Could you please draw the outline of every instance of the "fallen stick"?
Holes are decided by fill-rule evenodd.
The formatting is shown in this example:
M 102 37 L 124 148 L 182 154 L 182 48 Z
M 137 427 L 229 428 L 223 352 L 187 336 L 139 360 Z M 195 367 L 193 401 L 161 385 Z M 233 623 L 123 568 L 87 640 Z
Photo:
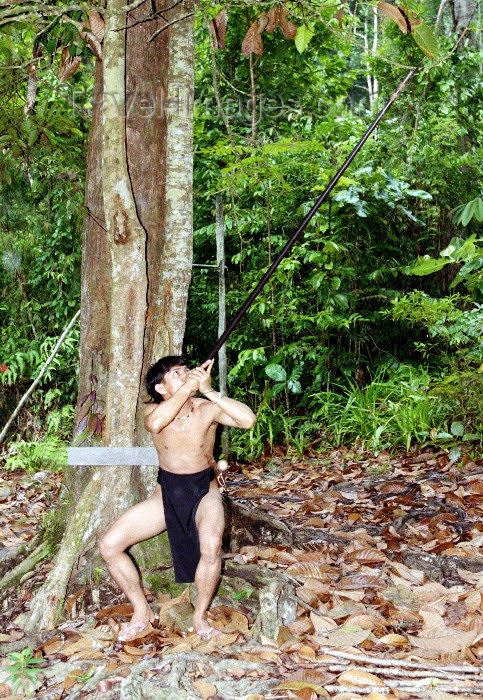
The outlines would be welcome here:
M 410 661 L 397 659 L 398 660 L 366 656 L 362 654 L 356 654 L 347 652 L 337 651 L 330 647 L 320 647 L 319 651 L 337 658 L 347 659 L 353 661 L 372 664 L 379 666 L 387 666 L 409 668 L 414 668 L 422 670 L 454 672 L 455 673 L 481 674 L 481 670 L 468 665 L 466 666 L 432 666 Z
M 393 683 L 389 687 L 374 685 L 365 686 L 343 685 L 324 685 L 324 689 L 328 692 L 337 693 L 369 694 L 375 692 L 382 694 L 388 694 L 394 688 L 401 691 L 424 694 L 424 697 L 427 697 L 427 692 L 430 686 L 426 686 L 407 684 L 406 685 Z M 483 688 L 483 686 L 472 688 L 459 686 L 445 685 L 437 685 L 432 688 L 440 692 L 453 693 L 460 693 L 465 690 L 466 695 L 477 695 L 479 698 Z
M 431 670 L 409 670 L 379 667 L 375 666 L 364 666 L 357 670 L 375 673 L 385 676 L 400 676 L 403 678 L 436 678 L 451 681 L 465 681 L 470 680 L 467 676 L 455 674 L 447 672 Z M 339 673 L 348 670 L 355 670 L 349 663 L 345 664 L 334 664 L 328 661 L 323 661 L 318 663 L 319 666 L 323 665 L 325 669 L 330 672 Z

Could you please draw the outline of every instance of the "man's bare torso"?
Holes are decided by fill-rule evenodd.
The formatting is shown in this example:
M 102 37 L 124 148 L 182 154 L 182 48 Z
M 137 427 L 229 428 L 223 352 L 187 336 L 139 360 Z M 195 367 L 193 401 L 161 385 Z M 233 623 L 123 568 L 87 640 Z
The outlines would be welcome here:
M 174 419 L 158 433 L 152 433 L 153 442 L 157 451 L 160 467 L 167 471 L 181 474 L 194 473 L 215 465 L 213 454 L 217 422 L 213 420 L 213 404 L 209 400 L 198 398 L 193 398 L 193 410 L 189 418 L 180 420 Z M 156 408 L 157 404 L 145 408 L 146 416 Z

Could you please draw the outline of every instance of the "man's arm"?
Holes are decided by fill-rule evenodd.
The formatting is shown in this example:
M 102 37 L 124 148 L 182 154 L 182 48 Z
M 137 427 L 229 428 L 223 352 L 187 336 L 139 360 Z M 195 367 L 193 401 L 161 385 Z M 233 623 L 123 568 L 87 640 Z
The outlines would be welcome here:
M 222 397 L 220 392 L 211 390 L 205 394 L 207 398 L 217 405 L 217 409 L 214 415 L 213 419 L 223 425 L 240 428 L 249 429 L 253 427 L 256 421 L 256 416 L 250 408 L 246 404 L 226 396 Z
M 207 361 L 197 368 L 191 370 L 190 375 L 199 380 L 199 391 L 219 407 L 212 418 L 223 425 L 247 429 L 252 428 L 256 421 L 256 416 L 253 412 L 247 405 L 226 396 L 222 397 L 220 392 L 213 390 L 211 386 L 211 370 L 213 366 L 214 359 Z
M 168 399 L 163 401 L 145 417 L 144 422 L 145 427 L 148 432 L 158 433 L 176 417 L 180 409 L 189 397 L 193 389 L 198 387 L 193 386 L 193 381 L 189 382 L 187 381 Z

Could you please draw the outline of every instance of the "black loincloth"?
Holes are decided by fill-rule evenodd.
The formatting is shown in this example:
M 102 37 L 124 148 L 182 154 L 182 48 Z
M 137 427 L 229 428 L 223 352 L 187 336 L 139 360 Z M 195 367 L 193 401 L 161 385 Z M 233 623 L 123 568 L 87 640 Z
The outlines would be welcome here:
M 208 493 L 211 481 L 215 478 L 213 466 L 201 471 L 187 474 L 176 474 L 159 468 L 157 479 L 161 486 L 165 519 L 172 556 L 176 583 L 193 582 L 200 557 L 200 550 L 198 534 L 195 522 L 196 511 L 203 496 Z

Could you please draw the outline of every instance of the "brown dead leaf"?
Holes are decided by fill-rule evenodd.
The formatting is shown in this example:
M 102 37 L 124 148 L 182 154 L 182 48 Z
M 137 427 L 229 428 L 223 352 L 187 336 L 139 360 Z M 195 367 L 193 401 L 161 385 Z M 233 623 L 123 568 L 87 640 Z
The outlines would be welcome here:
M 146 650 L 144 649 L 126 644 L 124 644 L 123 649 L 124 652 L 133 656 L 143 657 L 146 653 Z
M 287 574 L 296 577 L 304 577 L 316 579 L 329 580 L 334 573 L 334 569 L 329 565 L 321 563 L 301 561 L 291 565 L 287 569 Z
M 71 59 L 66 59 L 63 67 L 59 75 L 59 81 L 64 82 L 76 72 L 79 68 L 81 64 L 81 60 L 80 56 L 76 56 Z
M 235 608 L 223 605 L 212 608 L 210 611 L 209 617 L 211 622 L 216 622 L 218 628 L 225 634 L 237 631 L 240 632 L 247 637 L 249 636 L 249 623 L 247 617 Z
M 302 636 L 303 634 L 310 633 L 314 631 L 314 626 L 311 620 L 307 617 L 302 617 L 292 623 L 288 625 L 288 630 L 289 629 L 291 633 L 297 636 Z
M 351 668 L 338 675 L 337 683 L 341 685 L 368 686 L 378 685 L 379 686 L 383 686 L 384 682 L 376 675 L 358 668 Z
M 365 588 L 369 588 L 373 590 L 383 588 L 385 584 L 384 583 L 382 577 L 371 574 L 358 573 L 343 577 L 338 581 L 338 585 L 345 590 L 360 590 Z
M 88 10 L 88 21 L 90 30 L 98 41 L 101 42 L 103 41 L 105 29 L 105 24 L 103 19 L 99 13 L 93 9 Z
M 347 624 L 353 625 L 357 625 L 363 629 L 386 629 L 386 621 L 382 616 L 365 614 L 360 614 L 352 616 L 347 620 Z
M 211 683 L 206 682 L 200 679 L 200 680 L 191 681 L 194 688 L 203 700 L 208 700 L 208 699 L 217 695 L 217 689 L 215 685 Z
M 266 33 L 273 33 L 278 25 L 279 19 L 278 6 L 272 6 L 268 13 L 268 20 L 265 29 Z
M 373 548 L 364 548 L 366 549 L 357 550 L 349 554 L 348 557 L 351 561 L 356 561 L 366 563 L 371 563 L 386 562 L 386 557 L 380 550 Z
M 385 2 L 378 2 L 377 7 L 382 12 L 388 17 L 397 23 L 402 32 L 406 34 L 410 29 L 410 24 L 407 18 L 405 13 L 398 7 L 389 3 Z M 421 454 L 420 457 L 424 457 Z
M 277 9 L 279 9 L 279 23 L 281 27 L 283 35 L 287 39 L 294 39 L 296 35 L 297 28 L 287 17 L 287 12 L 285 7 L 281 6 Z
M 382 637 L 377 640 L 377 644 L 385 644 L 389 646 L 403 646 L 409 643 L 407 639 L 403 636 L 399 634 L 388 634 Z
M 307 659 L 311 661 L 314 661 L 316 657 L 316 653 L 314 648 L 307 645 L 301 644 L 297 651 L 298 656 L 304 659 Z
M 332 618 L 318 615 L 311 611 L 310 616 L 310 620 L 312 624 L 316 634 L 320 632 L 324 633 L 332 629 L 337 628 L 337 624 Z
M 117 605 L 102 608 L 94 614 L 96 619 L 101 620 L 106 618 L 120 616 L 125 617 L 133 614 L 133 606 L 129 603 L 125 603 Z
M 248 56 L 252 53 L 259 55 L 263 55 L 263 44 L 259 27 L 259 22 L 257 18 L 250 26 L 242 42 L 242 55 Z
M 224 49 L 225 45 L 227 22 L 227 11 L 224 7 L 210 23 L 209 26 L 214 49 Z
M 446 628 L 449 634 L 439 634 L 435 631 L 428 630 L 427 634 L 431 634 L 431 636 L 419 636 L 407 635 L 411 643 L 416 648 L 445 654 L 454 653 L 471 646 L 477 636 L 477 631 L 472 631 L 466 632 L 452 628 Z
M 317 635 L 317 640 L 323 645 L 333 647 L 347 647 L 356 646 L 368 638 L 371 634 L 371 630 L 365 630 L 357 626 L 343 625 L 334 630 L 324 634 L 324 636 L 321 634 Z
M 318 517 L 312 517 L 305 521 L 305 523 L 304 523 L 306 527 L 322 527 L 326 526 L 326 523 L 322 518 Z
M 274 690 L 290 690 L 294 691 L 301 690 L 308 688 L 311 690 L 324 697 L 329 697 L 329 695 L 322 686 L 302 680 L 287 680 L 274 687 Z

